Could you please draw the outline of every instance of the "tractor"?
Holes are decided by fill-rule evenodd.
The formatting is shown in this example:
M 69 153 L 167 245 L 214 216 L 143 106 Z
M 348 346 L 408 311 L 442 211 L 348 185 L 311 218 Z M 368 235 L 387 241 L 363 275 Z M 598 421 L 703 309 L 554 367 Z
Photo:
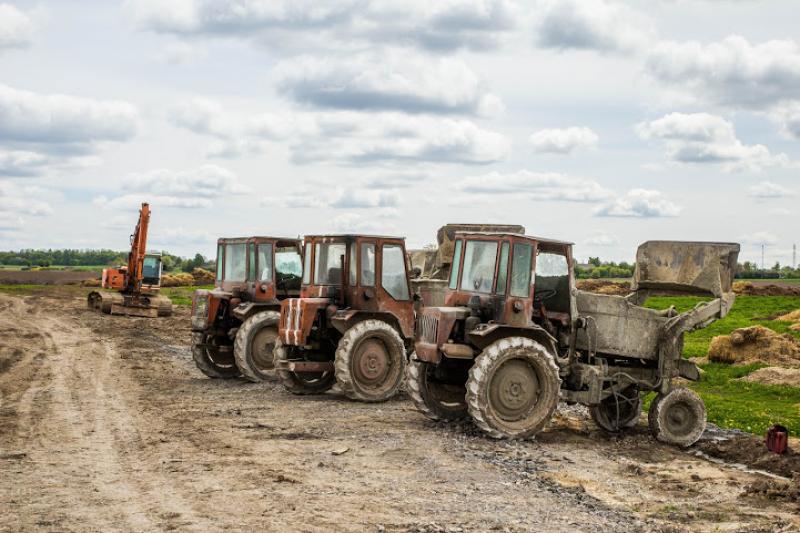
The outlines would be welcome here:
M 278 340 L 275 344 L 275 365 L 277 374 L 287 390 L 296 394 L 324 393 L 337 383 L 344 394 L 352 399 L 368 402 L 385 401 L 396 394 L 403 380 L 408 352 L 412 345 L 414 330 L 414 298 L 410 290 L 404 238 L 360 235 L 305 236 L 303 280 L 299 298 L 288 298 L 282 302 Z
M 265 379 L 273 367 L 273 349 L 277 331 L 281 300 L 299 295 L 302 271 L 301 242 L 297 239 L 269 237 L 252 237 L 248 238 L 220 238 L 217 243 L 216 277 L 214 290 L 198 290 L 194 292 L 192 310 L 192 353 L 197 367 L 210 378 L 233 378 L 242 375 L 249 380 L 257 382 Z
M 493 438 L 530 438 L 542 430 L 550 420 L 560 400 L 587 405 L 596 424 L 606 431 L 618 432 L 637 424 L 642 410 L 642 394 L 653 390 L 657 394 L 649 409 L 648 422 L 652 433 L 661 441 L 680 446 L 693 445 L 705 429 L 707 415 L 702 400 L 688 388 L 673 386 L 673 378 L 700 379 L 697 367 L 681 357 L 684 333 L 703 327 L 728 314 L 734 300 L 731 284 L 739 249 L 739 244 L 665 241 L 651 241 L 639 246 L 631 294 L 626 297 L 586 293 L 575 288 L 572 243 L 508 233 L 458 232 L 456 237 L 445 306 L 423 308 L 416 319 L 415 350 L 407 369 L 406 390 L 419 410 L 433 420 L 453 420 L 471 417 L 478 428 Z M 650 294 L 692 294 L 712 297 L 680 315 L 672 308 L 662 311 L 641 307 Z

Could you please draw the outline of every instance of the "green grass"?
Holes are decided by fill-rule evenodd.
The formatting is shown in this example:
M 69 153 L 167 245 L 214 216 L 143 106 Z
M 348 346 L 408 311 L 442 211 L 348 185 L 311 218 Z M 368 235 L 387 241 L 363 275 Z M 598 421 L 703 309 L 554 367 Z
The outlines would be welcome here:
M 709 363 L 701 366 L 705 372 L 701 380 L 689 386 L 703 397 L 707 407 L 709 421 L 723 427 L 736 428 L 759 434 L 763 433 L 772 423 L 779 423 L 791 428 L 800 428 L 800 388 L 734 381 L 766 365 L 760 364 L 736 366 L 714 363 Z M 778 315 L 800 308 L 800 297 L 776 297 L 738 296 L 729 315 L 703 329 L 685 335 L 684 357 L 706 357 L 710 341 L 714 336 L 728 334 L 735 329 L 755 325 L 761 325 L 782 333 L 788 332 L 800 339 L 800 332 L 789 332 L 790 323 L 773 320 Z M 696 297 L 651 297 L 646 303 L 647 307 L 662 309 L 674 305 L 678 311 L 686 311 L 705 299 Z
M 214 285 L 205 285 L 203 286 L 196 286 L 178 287 L 162 288 L 161 293 L 171 299 L 174 305 L 181 306 L 190 306 L 192 303 L 193 292 L 198 289 L 213 289 Z

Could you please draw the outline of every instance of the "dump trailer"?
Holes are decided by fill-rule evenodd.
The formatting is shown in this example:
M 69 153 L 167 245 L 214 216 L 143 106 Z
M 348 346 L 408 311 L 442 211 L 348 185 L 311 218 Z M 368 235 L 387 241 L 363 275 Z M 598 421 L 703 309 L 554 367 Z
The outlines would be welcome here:
M 102 274 L 101 287 L 115 292 L 91 291 L 87 297 L 87 303 L 89 308 L 103 313 L 143 317 L 160 317 L 172 315 L 172 304 L 170 299 L 159 294 L 162 267 L 160 254 L 146 252 L 146 246 L 151 212 L 148 204 L 143 202 L 139 214 L 139 218 L 133 234 L 130 237 L 130 248 L 127 265 L 116 268 L 103 269 Z
M 592 294 L 575 289 L 572 243 L 508 233 L 457 232 L 444 306 L 422 308 L 417 320 L 414 353 L 408 366 L 406 389 L 417 407 L 429 418 L 451 420 L 470 416 L 481 430 L 495 438 L 529 438 L 543 429 L 550 420 L 559 400 L 586 404 L 599 427 L 617 432 L 636 424 L 642 409 L 641 394 L 652 390 L 658 393 L 649 411 L 649 427 L 659 440 L 681 446 L 693 445 L 706 427 L 706 410 L 701 398 L 689 389 L 672 385 L 674 378 L 700 379 L 697 367 L 681 357 L 684 333 L 706 326 L 729 313 L 734 300 L 731 284 L 740 246 L 734 243 L 651 241 L 639 246 L 631 295 L 626 297 Z M 693 294 L 712 298 L 681 314 L 672 309 L 660 311 L 641 307 L 651 294 Z
M 217 242 L 216 276 L 214 290 L 195 290 L 192 308 L 192 353 L 197 366 L 206 376 L 214 378 L 232 378 L 242 375 L 252 381 L 262 381 L 270 375 L 273 368 L 273 354 L 282 299 L 299 296 L 302 273 L 301 241 L 297 239 L 261 236 L 240 238 L 220 238 Z
M 347 234 L 343 235 L 311 235 L 305 237 L 303 280 L 300 297 L 286 299 L 281 304 L 279 335 L 275 349 L 275 364 L 278 376 L 288 391 L 297 394 L 325 393 L 337 382 L 344 394 L 353 399 L 369 402 L 385 401 L 396 394 L 402 382 L 408 354 L 413 343 L 414 321 L 414 299 L 410 289 L 404 239 L 396 237 Z

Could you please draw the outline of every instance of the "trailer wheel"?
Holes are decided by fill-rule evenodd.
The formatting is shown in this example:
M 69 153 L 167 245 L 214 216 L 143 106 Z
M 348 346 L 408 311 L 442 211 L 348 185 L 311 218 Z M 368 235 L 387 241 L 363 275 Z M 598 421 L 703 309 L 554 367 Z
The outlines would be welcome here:
M 600 404 L 591 406 L 590 411 L 592 417 L 595 422 L 601 429 L 611 432 L 617 432 L 629 428 L 635 427 L 638 422 L 642 409 L 642 401 L 637 386 L 631 386 L 602 400 Z
M 560 384 L 559 372 L 553 356 L 543 345 L 530 339 L 521 337 L 510 337 L 492 343 L 477 357 L 469 373 L 466 398 L 469 412 L 477 426 L 491 437 L 521 439 L 530 437 L 542 430 L 550 419 L 558 403 Z
M 650 430 L 657 439 L 666 443 L 683 447 L 687 447 L 695 443 L 700 437 L 706 428 L 707 416 L 705 405 L 700 397 L 694 392 L 689 389 L 681 387 L 672 390 L 665 395 L 659 393 L 650 407 L 648 418 Z
M 406 354 L 404 343 L 394 327 L 380 320 L 370 319 L 358 323 L 349 329 L 339 341 L 335 357 L 336 378 L 342 390 L 349 398 L 367 402 L 379 402 L 387 400 L 398 392 L 405 374 Z
M 411 360 L 407 366 L 406 377 L 406 391 L 417 408 L 427 417 L 434 420 L 454 421 L 468 417 L 467 405 L 465 397 L 466 390 L 464 386 L 442 383 L 431 379 L 432 365 L 421 361 Z
M 268 371 L 274 369 L 274 346 L 278 335 L 277 326 L 281 315 L 274 311 L 262 311 L 251 316 L 246 319 L 236 333 L 234 345 L 234 354 L 237 365 L 243 375 L 249 380 L 255 382 L 263 381 L 269 377 Z
M 295 347 L 283 345 L 278 337 L 275 342 L 274 355 L 274 363 L 277 368 L 276 373 L 286 390 L 294 394 L 299 395 L 321 394 L 332 388 L 336 380 L 333 372 L 329 372 L 297 373 L 280 367 L 281 363 L 293 359 L 291 352 L 294 351 Z
M 240 373 L 232 356 L 223 353 L 218 349 L 211 347 L 204 341 L 208 341 L 204 333 L 198 332 L 192 333 L 192 352 L 193 358 L 198 369 L 210 378 L 223 379 L 228 379 L 238 377 Z

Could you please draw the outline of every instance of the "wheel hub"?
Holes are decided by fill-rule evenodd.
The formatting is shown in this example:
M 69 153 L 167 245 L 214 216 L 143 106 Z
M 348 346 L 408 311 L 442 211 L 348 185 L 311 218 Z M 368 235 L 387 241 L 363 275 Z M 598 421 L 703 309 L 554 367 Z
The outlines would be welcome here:
M 497 369 L 491 383 L 489 392 L 490 402 L 492 406 L 501 418 L 511 421 L 523 418 L 527 415 L 535 404 L 539 396 L 540 386 L 537 374 L 529 364 L 521 360 L 511 360 Z
M 277 337 L 277 332 L 271 328 L 265 328 L 258 332 L 253 339 L 251 351 L 253 361 L 258 369 L 266 370 L 274 368 L 274 355 L 273 353 L 275 341 Z
M 355 354 L 355 373 L 358 380 L 363 383 L 372 384 L 381 382 L 389 371 L 390 363 L 389 355 L 384 343 L 377 339 L 367 339 L 360 344 Z
M 684 434 L 691 431 L 694 425 L 694 417 L 692 411 L 685 403 L 676 403 L 670 407 L 665 417 L 666 425 L 670 432 L 677 434 Z

